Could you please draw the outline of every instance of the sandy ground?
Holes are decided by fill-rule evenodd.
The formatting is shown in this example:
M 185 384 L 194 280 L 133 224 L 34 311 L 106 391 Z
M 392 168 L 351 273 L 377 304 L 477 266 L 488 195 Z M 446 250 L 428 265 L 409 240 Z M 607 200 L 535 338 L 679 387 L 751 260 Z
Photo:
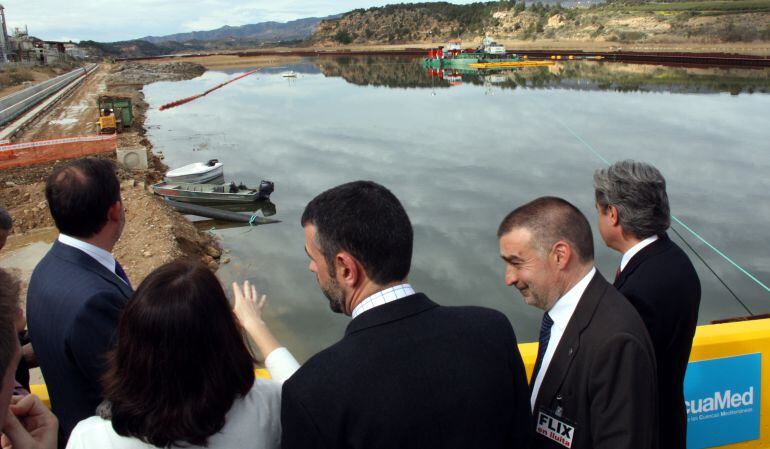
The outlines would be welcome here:
M 166 168 L 153 156 L 150 170 L 135 172 L 121 171 L 124 202 L 128 212 L 125 230 L 114 251 L 116 258 L 120 260 L 135 286 L 151 271 L 158 266 L 179 257 L 197 258 L 215 270 L 221 254 L 218 243 L 212 236 L 200 232 L 184 217 L 166 206 L 161 200 L 150 193 L 146 186 L 161 177 Z M 84 83 L 27 127 L 15 140 L 22 141 L 89 135 L 95 134 L 96 130 L 94 123 L 97 118 L 96 97 L 111 88 L 113 66 L 104 65 L 86 79 Z M 8 245 L 11 249 L 16 242 L 34 243 L 28 236 L 54 225 L 47 208 L 44 195 L 44 182 L 57 163 L 46 164 L 0 171 L 0 205 L 8 209 L 15 221 Z M 142 145 L 149 147 L 142 126 L 146 105 L 138 92 L 140 85 L 131 87 L 135 96 L 135 123 L 132 129 L 119 135 L 118 147 Z M 0 261 L 6 265 L 13 254 L 0 254 Z M 115 155 L 104 155 L 111 158 Z
M 568 50 L 601 51 L 678 52 L 705 52 L 732 53 L 756 55 L 770 55 L 770 42 L 743 42 L 714 44 L 685 42 L 677 43 L 645 43 L 631 44 L 606 41 L 556 40 L 545 39 L 529 40 L 513 40 L 499 39 L 499 42 L 506 46 L 509 51 L 524 50 Z M 372 45 L 339 47 L 338 50 L 379 50 L 417 48 L 432 48 L 445 44 L 442 42 L 434 43 L 418 43 L 403 45 Z M 478 40 L 468 40 L 463 42 L 464 46 L 469 47 L 477 46 L 482 42 Z M 328 46 L 317 50 L 331 50 Z
M 62 101 L 58 103 L 45 114 L 40 116 L 27 127 L 15 140 L 19 142 L 67 137 L 83 136 L 96 134 L 95 123 L 97 119 L 96 104 L 96 99 L 100 93 L 106 90 L 107 67 L 101 67 L 85 79 L 83 83 L 75 91 Z

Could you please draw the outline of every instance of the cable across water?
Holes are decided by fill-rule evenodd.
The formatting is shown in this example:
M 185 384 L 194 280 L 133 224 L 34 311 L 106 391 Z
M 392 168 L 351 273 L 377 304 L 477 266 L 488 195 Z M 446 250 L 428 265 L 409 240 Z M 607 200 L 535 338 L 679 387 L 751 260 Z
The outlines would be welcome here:
M 672 214 L 671 218 L 691 234 L 703 243 L 747 277 L 766 291 L 770 293 L 770 288 L 751 273 L 714 246 L 703 237 L 686 224 L 679 218 Z M 612 164 L 605 158 L 591 145 L 575 132 L 566 124 L 559 120 L 555 119 L 560 125 L 576 138 L 600 160 L 607 165 Z M 727 288 L 726 284 L 723 282 L 701 257 L 701 259 L 704 263 L 725 286 Z M 748 312 L 748 309 L 729 288 L 728 289 L 744 307 Z

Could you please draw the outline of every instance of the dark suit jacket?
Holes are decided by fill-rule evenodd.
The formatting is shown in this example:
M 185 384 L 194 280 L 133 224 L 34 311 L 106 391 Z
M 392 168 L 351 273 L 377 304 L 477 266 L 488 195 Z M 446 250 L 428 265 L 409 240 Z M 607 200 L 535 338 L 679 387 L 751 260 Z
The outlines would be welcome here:
M 657 374 L 659 393 L 660 447 L 667 449 L 684 449 L 686 445 L 686 412 L 684 403 L 683 382 L 697 322 L 701 291 L 700 281 L 688 256 L 663 233 L 658 240 L 644 248 L 632 257 L 614 285 L 631 303 L 637 310 L 645 323 L 653 343 L 657 360 Z
M 597 270 L 581 298 L 557 347 L 540 387 L 533 414 L 536 428 L 542 422 L 541 409 L 560 415 L 559 419 L 572 425 L 575 429 L 570 433 L 573 449 L 657 449 L 657 396 L 654 352 L 644 324 L 630 303 L 611 286 Z M 537 433 L 533 447 L 545 449 L 565 447 Z
M 132 293 L 129 286 L 87 254 L 79 250 L 56 241 L 51 249 L 35 268 L 30 281 L 27 299 L 27 315 L 30 337 L 50 395 L 53 410 L 59 420 L 61 437 L 66 440 L 77 422 L 94 414 L 95 409 L 101 401 L 100 378 L 105 368 L 105 354 L 112 346 L 118 316 Z
M 525 372 L 512 327 L 506 317 L 499 312 L 477 307 L 440 307 L 422 294 L 416 294 L 369 310 L 351 321 L 342 340 L 314 356 L 283 385 L 282 410 L 282 449 L 339 448 L 384 449 L 473 448 L 477 447 L 514 449 L 528 447 L 532 431 Z

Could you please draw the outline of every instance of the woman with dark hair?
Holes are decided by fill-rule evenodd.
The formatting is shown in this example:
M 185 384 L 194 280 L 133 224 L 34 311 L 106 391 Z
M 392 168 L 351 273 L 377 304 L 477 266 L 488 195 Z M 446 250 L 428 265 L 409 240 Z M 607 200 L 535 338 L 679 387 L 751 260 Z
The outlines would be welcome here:
M 254 360 L 243 337 L 238 321 L 217 278 L 205 266 L 177 260 L 158 268 L 143 281 L 126 307 L 119 321 L 116 348 L 111 354 L 109 368 L 104 378 L 104 400 L 96 416 L 80 422 L 71 435 L 67 448 L 149 448 L 153 447 L 278 448 L 280 444 L 280 381 L 255 379 L 253 370 Z M 269 333 L 259 317 L 265 299 L 257 300 L 256 291 L 246 283 L 243 291 L 236 291 L 236 309 L 248 326 L 244 325 L 253 335 L 255 329 Z M 260 340 L 257 346 L 266 347 L 265 342 Z M 265 334 L 252 336 L 261 340 Z

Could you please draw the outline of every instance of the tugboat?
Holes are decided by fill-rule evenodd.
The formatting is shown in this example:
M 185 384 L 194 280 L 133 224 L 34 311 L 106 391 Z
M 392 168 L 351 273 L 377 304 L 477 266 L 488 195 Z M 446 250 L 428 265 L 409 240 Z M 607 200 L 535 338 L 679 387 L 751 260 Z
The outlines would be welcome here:
M 463 50 L 461 44 L 461 40 L 451 40 L 447 43 L 446 47 L 442 46 L 428 51 L 428 57 L 422 62 L 425 67 L 436 69 L 455 68 L 467 68 L 472 64 L 487 63 L 518 62 L 522 59 L 515 54 L 508 55 L 504 46 L 495 42 L 491 37 L 485 37 L 482 42 L 482 45 L 474 49 Z

